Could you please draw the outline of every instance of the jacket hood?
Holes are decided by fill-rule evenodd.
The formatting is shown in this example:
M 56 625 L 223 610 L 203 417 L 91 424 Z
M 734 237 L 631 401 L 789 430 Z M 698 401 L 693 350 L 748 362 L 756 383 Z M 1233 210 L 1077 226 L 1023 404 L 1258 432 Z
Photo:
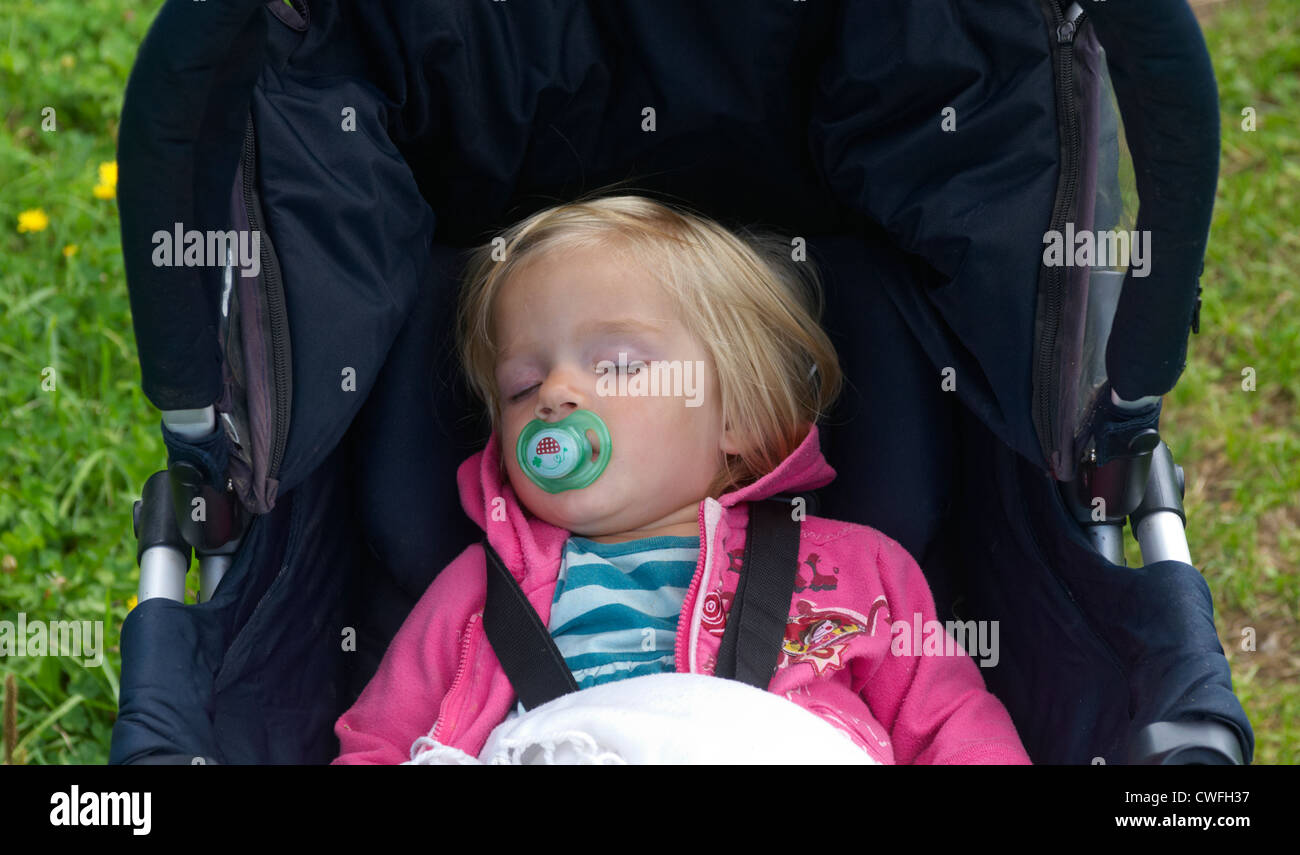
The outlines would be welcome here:
M 499 474 L 500 438 L 494 429 L 485 448 L 462 463 L 457 476 L 462 506 L 471 519 L 486 533 L 489 542 L 516 576 L 521 579 L 558 561 L 570 531 L 537 518 L 521 504 L 507 479 Z M 822 455 L 817 425 L 810 425 L 807 433 L 797 448 L 772 471 L 749 485 L 722 494 L 715 500 L 725 509 L 744 502 L 758 501 L 780 494 L 800 493 L 827 485 L 834 480 L 836 473 Z

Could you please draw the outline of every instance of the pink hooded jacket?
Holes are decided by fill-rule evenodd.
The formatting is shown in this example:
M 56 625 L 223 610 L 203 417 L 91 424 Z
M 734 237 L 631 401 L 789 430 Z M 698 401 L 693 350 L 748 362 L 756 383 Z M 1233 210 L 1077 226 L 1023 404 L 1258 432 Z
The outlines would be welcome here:
M 846 731 L 858 746 L 884 764 L 1026 764 L 1030 762 L 1004 705 L 986 689 L 976 662 L 959 645 L 940 652 L 902 635 L 936 618 L 932 595 L 916 561 L 895 541 L 871 527 L 810 516 L 801 522 L 798 575 L 779 664 L 768 688 Z M 333 763 L 401 763 L 411 758 L 412 743 L 422 735 L 478 756 L 491 732 L 515 707 L 515 694 L 486 637 L 482 622 L 486 588 L 485 552 L 477 543 L 466 548 L 430 585 L 394 638 L 371 682 L 335 725 L 341 752 Z M 821 454 L 815 425 L 797 449 L 772 472 L 744 488 L 700 501 L 698 517 L 702 549 L 679 616 L 676 643 L 676 672 L 712 674 L 743 554 L 749 502 L 824 486 L 836 476 Z M 547 625 L 568 531 L 531 516 L 498 473 L 499 439 L 494 432 L 485 449 L 466 460 L 457 471 L 462 504 L 517 579 L 543 623 Z M 898 655 L 891 651 L 891 626 L 899 626 Z

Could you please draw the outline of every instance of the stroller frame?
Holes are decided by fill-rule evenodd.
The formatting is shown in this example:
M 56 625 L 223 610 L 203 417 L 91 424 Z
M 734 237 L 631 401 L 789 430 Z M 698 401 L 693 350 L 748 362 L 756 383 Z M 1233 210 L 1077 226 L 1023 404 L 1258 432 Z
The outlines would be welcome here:
M 971 473 L 1003 472 L 1001 499 L 1006 508 L 1022 503 L 1027 516 L 1042 523 L 1042 534 L 1022 535 L 1024 554 L 1036 554 L 1057 578 L 1044 581 L 1053 598 L 1078 610 L 1089 597 L 1082 579 L 1183 590 L 1200 582 L 1197 596 L 1208 606 L 1208 589 L 1194 572 L 1184 526 L 1184 475 L 1158 433 L 1160 377 L 1143 367 L 1157 362 L 1167 372 L 1170 359 L 1149 360 L 1149 351 L 1185 349 L 1186 327 L 1179 326 L 1182 302 L 1163 314 L 1183 342 L 1139 335 L 1136 319 L 1143 309 L 1168 295 L 1124 289 L 1125 274 L 1108 270 L 1070 272 L 1041 270 L 1038 319 L 1066 318 L 1060 326 L 1036 325 L 1039 354 L 1055 349 L 1083 357 L 1051 361 L 1050 376 L 1035 373 L 1035 426 L 1042 457 L 1035 461 L 1005 426 L 985 424 L 988 408 L 962 396 L 957 411 L 971 449 L 983 448 L 984 454 L 963 454 L 961 466 L 966 470 L 963 485 L 973 481 Z M 169 450 L 169 469 L 153 474 L 133 512 L 139 546 L 140 605 L 123 629 L 123 704 L 111 762 L 188 762 L 202 755 L 207 762 L 250 762 L 250 757 L 319 759 L 329 756 L 324 741 L 295 754 L 277 754 L 262 735 L 220 756 L 210 749 L 223 726 L 202 724 L 206 710 L 186 720 L 208 737 L 191 740 L 156 733 L 141 741 L 135 701 L 157 696 L 142 668 L 128 675 L 128 652 L 132 662 L 160 646 L 179 621 L 197 621 L 194 632 L 202 643 L 225 649 L 225 661 L 207 677 L 195 676 L 196 686 L 210 678 L 212 685 L 193 689 L 193 696 L 215 701 L 223 691 L 247 701 L 263 688 L 236 691 L 256 644 L 248 629 L 281 607 L 275 603 L 296 580 L 313 579 L 307 596 L 340 597 L 353 580 L 313 578 L 304 569 L 312 550 L 343 544 L 341 533 L 321 547 L 306 546 L 314 531 L 325 540 L 329 520 L 344 518 L 328 503 L 350 500 L 346 480 L 351 459 L 360 452 L 336 437 L 335 444 L 316 454 L 317 466 L 296 473 L 296 482 L 256 495 L 249 482 L 272 484 L 279 465 L 267 472 L 266 451 L 248 436 L 249 414 L 241 411 L 242 401 L 231 400 L 229 377 L 223 395 L 215 404 L 208 390 L 174 392 L 154 379 L 150 396 L 162 411 L 162 426 Z M 1214 699 L 1190 710 L 1184 693 L 1176 702 L 1133 686 L 1126 708 L 1098 726 L 1105 734 L 1091 762 L 1111 756 L 1111 763 L 1249 763 L 1254 737 L 1233 695 L 1221 648 L 1216 661 L 1202 661 L 1184 683 L 1209 686 Z M 1096 118 L 1077 118 L 1068 109 L 1082 92 L 1082 102 L 1090 100 L 1086 82 L 1071 81 L 1060 70 L 1089 60 L 1104 29 L 1100 18 L 1096 37 L 1085 29 L 1081 5 L 1066 8 L 1052 0 L 1033 0 L 1042 9 L 1047 31 L 1055 34 L 1050 56 L 1057 71 L 1056 107 L 1062 119 L 1062 151 L 1067 136 L 1078 134 L 1080 121 L 1089 135 L 1105 134 L 1106 108 L 1102 105 L 1100 126 Z M 234 181 L 217 169 L 212 194 L 244 220 L 280 232 L 288 220 L 273 198 L 263 214 L 266 169 L 255 165 L 270 149 L 260 148 L 253 132 L 254 119 L 270 115 L 265 96 L 256 96 L 241 143 L 242 164 L 235 164 Z M 1081 647 L 1108 650 L 1112 669 L 1139 684 L 1138 675 L 1171 671 L 1166 659 L 1134 659 L 1094 622 L 1079 621 L 1076 628 L 1094 637 L 1080 641 Z M 230 331 L 246 321 L 250 293 L 230 260 L 221 272 L 221 342 L 227 342 L 222 364 L 230 371 Z M 140 216 L 132 210 L 132 163 L 146 162 L 150 151 L 128 156 L 126 150 L 145 137 L 123 112 L 123 249 Z M 950 361 L 919 319 L 923 317 L 902 291 L 886 290 L 904 324 L 917 338 L 912 344 L 936 367 Z M 943 576 L 953 557 L 924 561 L 918 540 L 917 558 L 931 577 L 937 601 L 955 613 L 966 592 Z M 1027 699 L 1017 696 L 1013 676 L 1028 668 L 1032 657 L 1006 663 L 1005 678 L 989 674 L 989 685 L 1002 696 L 1020 726 L 1024 724 Z M 307 4 L 267 4 L 267 11 L 288 29 L 274 36 L 284 42 L 308 30 Z M 1087 739 L 1055 753 L 1044 748 L 1042 731 L 1030 725 L 1037 758 L 1048 762 L 1090 762 L 1078 752 Z M 1124 566 L 1123 527 L 1129 523 L 1140 546 L 1145 567 L 1133 568 L 1131 580 L 1114 574 Z M 967 602 L 987 617 L 1015 604 L 1009 585 Z M 1152 2 L 1151 16 L 1165 16 L 1169 27 L 1188 27 L 1184 0 Z M 128 92 L 128 108 L 150 92 L 140 70 L 157 56 L 147 41 Z M 1059 187 L 1053 217 L 1092 226 L 1092 211 L 1071 217 L 1087 200 L 1074 200 L 1062 209 L 1061 199 L 1073 199 Z M 183 606 L 185 578 L 193 554 L 199 557 L 200 601 L 195 606 Z M 144 291 L 132 282 L 133 310 L 139 327 L 176 307 L 144 310 Z M 347 666 L 351 682 L 343 695 L 329 694 L 335 713 L 354 697 L 367 666 Z M 231 89 L 251 89 L 258 64 L 222 73 Z M 1113 708 L 1125 690 L 1113 678 L 1096 692 L 1098 710 Z M 266 22 L 258 20 L 234 33 L 235 54 Z M 139 335 L 147 389 L 159 369 L 147 355 L 147 337 Z M 1186 299 L 1186 265 L 1200 264 L 1193 257 L 1168 275 L 1182 283 L 1180 299 Z M 1169 620 L 1175 627 L 1205 617 L 1199 600 L 1187 615 Z M 445 259 L 434 266 L 437 274 L 455 282 L 456 262 Z M 1192 50 L 1187 64 L 1203 77 L 1209 60 Z M 384 369 L 396 373 L 405 326 Z M 272 246 L 261 268 L 279 276 L 280 264 Z M 372 415 L 366 424 L 344 425 L 347 434 L 375 432 Z M 966 519 L 953 541 L 975 535 L 978 527 Z M 933 267 L 923 274 L 949 274 L 938 255 L 927 259 Z M 306 685 L 335 692 L 343 685 L 336 678 Z M 988 542 L 983 569 L 996 559 L 996 538 Z M 134 281 L 145 279 L 128 254 L 128 274 Z M 1115 44 L 1117 59 L 1126 61 L 1133 45 Z M 227 213 L 201 214 L 200 221 L 227 222 Z M 857 265 L 840 263 L 829 266 L 835 277 Z M 376 640 L 397 627 L 377 621 Z M 1076 725 L 1087 713 L 1066 713 L 1061 720 Z M 245 472 L 232 469 L 232 455 L 242 453 Z M 1123 399 L 1120 389 L 1146 392 L 1132 400 Z M 862 225 L 867 245 L 879 227 Z M 426 321 L 441 310 L 421 303 Z M 1217 104 L 1214 115 L 1214 158 L 1217 169 Z M 1214 659 L 1208 643 L 1197 645 L 1201 656 Z M 285 265 L 286 286 L 294 286 L 292 265 Z M 288 348 L 287 337 L 260 344 Z M 370 392 L 376 407 L 385 402 L 379 391 Z M 160 20 L 173 11 L 181 15 L 180 4 L 171 4 Z M 222 584 L 223 578 L 247 590 L 236 591 Z M 1065 165 L 1060 170 L 1061 188 L 1067 183 Z M 1070 529 L 1059 528 L 1061 519 L 1073 520 Z M 258 550 L 269 550 L 268 560 L 258 560 Z M 249 326 L 239 346 L 247 348 Z M 1070 577 L 1060 567 L 1074 564 Z M 242 0 L 221 0 L 232 8 Z M 1132 720 L 1126 733 L 1120 719 Z M 265 276 L 254 285 L 266 289 Z

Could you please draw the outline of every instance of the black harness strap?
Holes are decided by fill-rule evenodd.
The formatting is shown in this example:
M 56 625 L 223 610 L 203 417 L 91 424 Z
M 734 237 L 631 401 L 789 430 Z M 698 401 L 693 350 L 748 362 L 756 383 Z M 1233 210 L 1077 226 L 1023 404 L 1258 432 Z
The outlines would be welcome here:
M 762 501 L 750 504 L 745 551 L 737 590 L 731 606 L 719 651 L 715 675 L 732 679 L 766 690 L 776 668 L 784 639 L 796 575 L 800 525 L 792 516 L 790 503 L 776 501 Z
M 764 501 L 751 504 L 745 552 L 738 588 L 728 616 L 714 675 L 738 680 L 766 690 L 776 667 L 785 632 L 795 582 L 800 527 L 786 501 Z M 501 559 L 484 538 L 483 545 L 487 558 L 487 590 L 483 621 L 489 641 L 525 709 L 531 709 L 577 689 L 576 682 L 546 627 Z
M 483 544 L 487 557 L 487 582 L 486 601 L 483 619 L 489 641 L 525 709 L 532 709 L 569 692 L 577 691 L 577 684 L 547 629 L 496 551 L 484 537 Z

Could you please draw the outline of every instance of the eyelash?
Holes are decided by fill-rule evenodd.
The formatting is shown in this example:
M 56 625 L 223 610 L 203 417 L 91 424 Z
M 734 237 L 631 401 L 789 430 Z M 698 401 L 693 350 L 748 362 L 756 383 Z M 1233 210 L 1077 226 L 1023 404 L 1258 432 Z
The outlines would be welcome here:
M 535 384 L 510 397 L 509 399 L 511 403 L 517 402 L 534 389 L 535 389 L 541 384 Z
M 540 386 L 542 384 L 534 384 L 512 396 L 508 399 L 511 403 L 515 403 L 523 399 L 529 393 Z M 628 362 L 629 374 L 635 374 L 646 367 L 644 361 L 640 360 L 632 360 Z M 618 363 L 614 362 L 613 370 L 617 373 L 618 369 Z

